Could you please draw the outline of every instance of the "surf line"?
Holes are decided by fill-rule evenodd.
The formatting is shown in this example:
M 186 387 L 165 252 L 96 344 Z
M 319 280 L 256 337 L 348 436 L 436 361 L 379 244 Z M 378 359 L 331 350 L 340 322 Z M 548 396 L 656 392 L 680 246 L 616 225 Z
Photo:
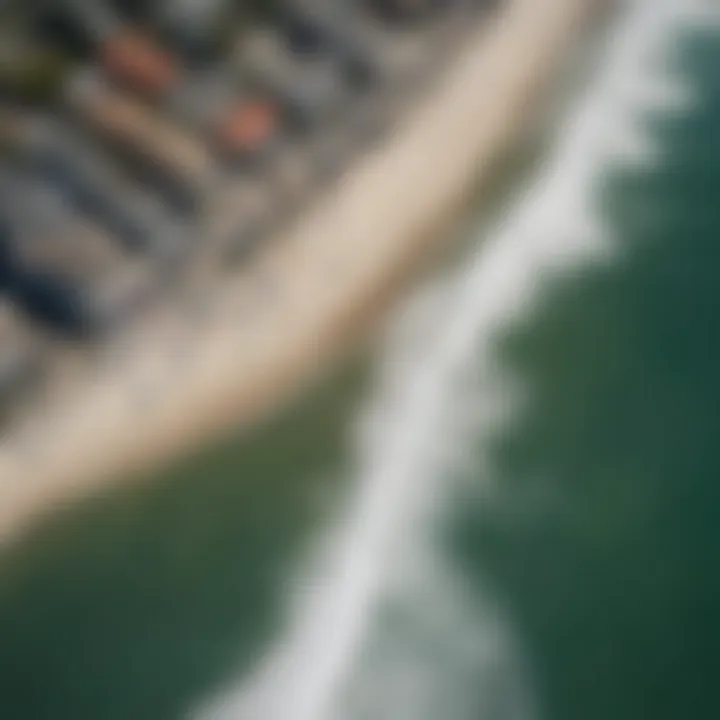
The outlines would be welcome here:
M 707 4 L 668 0 L 641 0 L 626 3 L 623 16 L 606 42 L 598 73 L 567 117 L 539 174 L 525 187 L 499 227 L 480 240 L 480 249 L 420 313 L 433 325 L 432 340 L 420 353 L 418 344 L 397 342 L 382 358 L 377 386 L 359 420 L 352 496 L 301 576 L 286 627 L 253 672 L 191 713 L 193 720 L 351 720 L 369 716 L 376 720 L 437 717 L 428 697 L 421 694 L 430 678 L 409 655 L 400 654 L 404 667 L 392 677 L 409 679 L 401 693 L 369 671 L 368 647 L 378 635 L 383 608 L 395 597 L 396 606 L 410 613 L 426 602 L 420 616 L 426 624 L 443 611 L 459 648 L 463 636 L 470 638 L 474 647 L 463 656 L 468 663 L 480 663 L 484 645 L 486 669 L 503 653 L 497 634 L 497 617 L 490 610 L 481 617 L 463 595 L 462 584 L 434 544 L 433 529 L 441 508 L 452 500 L 442 472 L 462 408 L 470 403 L 483 409 L 487 429 L 497 430 L 508 417 L 505 389 L 510 382 L 496 362 L 497 338 L 537 303 L 544 289 L 561 275 L 595 262 L 609 261 L 618 247 L 598 205 L 597 183 L 609 167 L 653 161 L 655 152 L 643 119 L 649 113 L 683 101 L 676 80 L 663 61 L 685 24 L 703 17 Z M 462 702 L 443 713 L 448 720 L 478 720 Z M 508 704 L 503 720 L 529 717 L 533 710 Z M 429 605 L 417 588 L 431 592 L 441 582 L 448 590 Z M 474 437 L 474 449 L 482 448 L 484 431 Z M 472 389 L 467 387 L 470 368 L 474 377 Z

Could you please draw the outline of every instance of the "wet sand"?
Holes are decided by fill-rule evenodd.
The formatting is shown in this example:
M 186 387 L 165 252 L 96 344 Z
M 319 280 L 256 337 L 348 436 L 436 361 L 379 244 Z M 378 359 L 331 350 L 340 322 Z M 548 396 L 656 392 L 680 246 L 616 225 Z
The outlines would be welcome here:
M 437 244 L 448 238 L 442 233 L 472 189 L 486 178 L 527 125 L 547 83 L 554 78 L 586 22 L 606 0 L 513 0 L 499 20 L 478 30 L 438 82 L 384 143 L 364 157 L 284 234 L 270 241 L 252 266 L 205 297 L 187 313 L 173 305 L 109 349 L 93 369 L 20 425 L 0 444 L 0 542 L 15 539 L 41 514 L 157 466 L 180 453 L 191 451 L 222 431 L 258 420 L 311 382 L 355 344 L 401 285 L 400 279 Z

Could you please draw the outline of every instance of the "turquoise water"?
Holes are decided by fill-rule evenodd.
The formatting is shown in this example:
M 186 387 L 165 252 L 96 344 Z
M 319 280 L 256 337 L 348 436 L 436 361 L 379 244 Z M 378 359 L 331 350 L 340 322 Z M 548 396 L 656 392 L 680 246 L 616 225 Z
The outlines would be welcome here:
M 421 295 L 388 329 L 388 338 L 271 424 L 181 465 L 153 483 L 123 488 L 50 521 L 0 563 L 0 717 L 15 720 L 154 720 L 209 717 L 268 720 L 525 720 L 638 720 L 720 716 L 714 685 L 718 668 L 720 512 L 720 337 L 714 325 L 720 305 L 720 34 L 710 28 L 680 31 L 682 13 L 660 26 L 657 9 L 666 1 L 628 21 L 628 38 L 611 46 L 608 57 L 629 55 L 624 47 L 649 46 L 649 56 L 604 64 L 609 81 L 590 82 L 588 112 L 570 113 L 538 184 L 508 200 L 506 225 L 478 233 L 476 250 Z M 602 117 L 596 135 L 586 117 Z

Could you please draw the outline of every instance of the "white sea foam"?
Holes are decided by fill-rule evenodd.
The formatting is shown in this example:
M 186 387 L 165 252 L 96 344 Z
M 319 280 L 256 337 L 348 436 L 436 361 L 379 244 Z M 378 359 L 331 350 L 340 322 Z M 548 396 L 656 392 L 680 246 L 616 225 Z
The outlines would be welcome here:
M 617 246 L 603 224 L 596 186 L 604 172 L 614 163 L 643 163 L 658 157 L 643 121 L 647 112 L 687 100 L 663 59 L 677 39 L 692 4 L 678 0 L 645 0 L 631 4 L 609 41 L 598 75 L 565 123 L 540 175 L 525 189 L 500 226 L 490 233 L 466 265 L 400 319 L 381 361 L 376 388 L 358 423 L 353 494 L 303 573 L 284 630 L 252 673 L 193 714 L 202 720 L 368 720 L 511 720 L 533 716 L 533 703 L 519 657 L 497 607 L 466 586 L 464 578 L 443 554 L 435 532 L 443 508 L 452 503 L 453 489 L 446 484 L 448 464 L 462 454 L 471 415 L 474 453 L 517 412 L 514 388 L 496 355 L 497 337 L 532 308 L 549 282 L 588 263 L 606 260 Z

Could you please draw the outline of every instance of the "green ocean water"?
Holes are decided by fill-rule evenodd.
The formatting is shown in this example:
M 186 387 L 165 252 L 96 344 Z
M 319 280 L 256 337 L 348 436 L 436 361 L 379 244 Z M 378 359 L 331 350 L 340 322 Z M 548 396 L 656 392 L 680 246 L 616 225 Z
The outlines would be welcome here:
M 720 639 L 720 446 L 720 331 L 716 328 L 720 291 L 720 35 L 710 30 L 683 37 L 672 57 L 697 100 L 686 109 L 653 112 L 645 122 L 646 135 L 660 151 L 656 162 L 632 167 L 611 162 L 597 194 L 604 224 L 617 251 L 609 262 L 589 265 L 548 283 L 540 302 L 496 341 L 504 368 L 521 379 L 526 402 L 502 432 L 475 431 L 462 441 L 462 462 L 436 479 L 440 485 L 474 488 L 492 474 L 492 493 L 468 493 L 448 504 L 441 542 L 480 606 L 491 595 L 520 650 L 532 708 L 520 715 L 500 703 L 491 710 L 453 714 L 453 704 L 480 708 L 489 684 L 501 686 L 504 675 L 472 678 L 445 700 L 448 719 L 495 720 L 534 716 L 556 720 L 673 720 L 720 717 L 715 687 Z M 125 487 L 54 518 L 0 561 L 0 718 L 11 720 L 173 720 L 229 683 L 240 683 L 282 637 L 287 600 L 310 542 L 336 516 L 336 501 L 363 476 L 355 471 L 358 417 L 377 391 L 374 367 L 385 349 L 372 348 L 270 424 L 189 461 L 149 483 Z M 238 720 L 296 720 L 257 711 Z M 322 648 L 310 644 L 305 664 L 310 667 Z M 362 716 L 374 720 L 393 717 L 386 711 Z M 382 707 L 383 695 L 377 688 L 373 705 Z M 464 400 L 482 407 L 485 396 Z
M 458 546 L 470 565 L 480 564 L 483 574 L 489 574 L 520 624 L 537 671 L 547 718 L 678 720 L 693 717 L 720 717 L 720 704 L 716 690 L 720 633 L 720 444 L 720 334 L 718 330 L 720 247 L 720 41 L 711 33 L 683 49 L 684 68 L 702 100 L 690 115 L 652 118 L 652 132 L 664 152 L 658 169 L 610 174 L 604 192 L 607 217 L 622 243 L 623 260 L 565 283 L 506 343 L 506 360 L 531 380 L 529 412 L 494 449 L 501 477 L 501 507 L 466 513 L 458 528 Z

